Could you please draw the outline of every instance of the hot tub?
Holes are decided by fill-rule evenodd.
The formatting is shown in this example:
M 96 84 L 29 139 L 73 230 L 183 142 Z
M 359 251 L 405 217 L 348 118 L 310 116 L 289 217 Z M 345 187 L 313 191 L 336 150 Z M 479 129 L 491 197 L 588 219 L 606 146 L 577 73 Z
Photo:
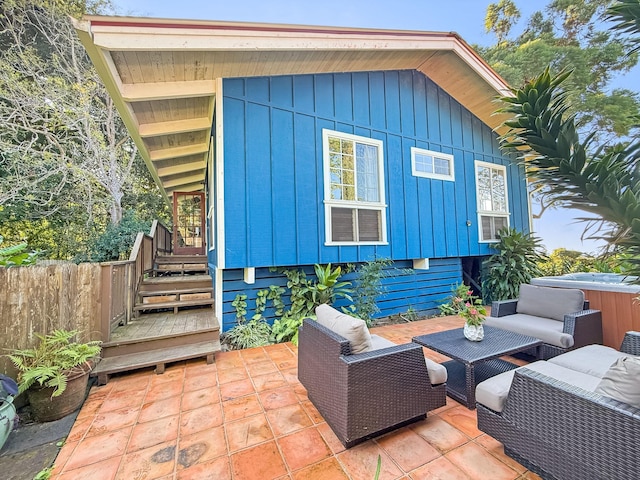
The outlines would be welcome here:
M 604 344 L 615 348 L 619 348 L 625 332 L 631 330 L 640 331 L 640 301 L 636 299 L 640 294 L 640 285 L 631 283 L 636 278 L 617 274 L 603 273 L 579 272 L 560 276 L 548 277 L 541 277 L 532 279 L 531 284 L 541 286 L 564 288 L 576 288 L 582 290 L 585 294 L 586 299 L 590 301 L 590 308 L 602 311 L 603 331 L 603 340 Z

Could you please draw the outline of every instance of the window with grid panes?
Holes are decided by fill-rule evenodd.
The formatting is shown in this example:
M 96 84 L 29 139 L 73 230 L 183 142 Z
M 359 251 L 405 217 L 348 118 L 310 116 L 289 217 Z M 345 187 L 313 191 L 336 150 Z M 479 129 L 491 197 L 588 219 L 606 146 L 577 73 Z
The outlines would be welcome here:
M 382 141 L 328 130 L 323 130 L 324 175 L 325 179 L 325 207 L 327 238 L 326 244 L 375 244 L 386 243 L 386 223 L 384 190 Z
M 415 176 L 450 181 L 455 181 L 454 170 L 454 159 L 453 155 L 423 149 L 414 147 L 411 147 L 412 173 Z
M 475 162 L 477 197 L 477 202 L 480 242 L 493 242 L 498 241 L 497 231 L 509 226 L 509 217 L 506 172 L 506 166 L 477 161 Z

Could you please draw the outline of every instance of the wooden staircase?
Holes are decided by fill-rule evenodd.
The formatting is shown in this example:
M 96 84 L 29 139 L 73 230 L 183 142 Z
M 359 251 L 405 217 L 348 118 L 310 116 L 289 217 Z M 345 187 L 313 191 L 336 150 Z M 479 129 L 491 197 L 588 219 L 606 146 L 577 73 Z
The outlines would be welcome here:
M 128 324 L 119 326 L 111 333 L 109 341 L 103 343 L 102 359 L 92 374 L 98 376 L 98 385 L 106 384 L 111 374 L 154 366 L 157 373 L 164 373 L 165 364 L 193 358 L 206 357 L 208 363 L 212 363 L 216 352 L 220 351 L 220 327 L 213 311 L 214 304 L 212 279 L 208 272 L 207 257 L 195 255 L 159 255 L 148 277 L 141 280 L 133 310 L 134 316 Z

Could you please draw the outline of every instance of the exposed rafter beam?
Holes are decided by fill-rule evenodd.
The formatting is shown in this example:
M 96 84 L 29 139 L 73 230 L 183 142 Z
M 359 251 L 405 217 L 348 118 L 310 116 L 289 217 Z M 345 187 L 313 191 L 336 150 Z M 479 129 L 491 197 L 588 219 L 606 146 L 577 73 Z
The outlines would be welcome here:
M 192 155 L 208 153 L 208 143 L 201 143 L 201 144 L 185 146 L 154 150 L 150 150 L 150 159 L 153 161 L 157 161 L 188 156 Z
M 167 190 L 169 195 L 171 195 L 175 192 L 185 192 L 202 191 L 204 188 L 204 182 L 199 182 L 201 183 L 197 183 L 177 185 Z
M 185 177 L 181 177 L 176 179 L 167 181 L 163 181 L 163 185 L 168 189 L 171 189 L 177 186 L 186 185 L 196 183 L 204 183 L 204 174 L 199 174 L 197 175 L 193 175 Z
M 196 81 L 166 82 L 131 84 L 122 84 L 121 91 L 124 101 L 131 102 L 161 100 L 193 97 L 212 96 L 215 94 L 215 82 L 212 80 L 198 80 Z
M 183 164 L 179 164 L 166 167 L 158 168 L 157 171 L 159 177 L 166 177 L 172 175 L 201 170 L 205 169 L 206 165 L 205 161 L 200 161 L 196 162 L 192 162 Z
M 142 138 L 183 133 L 193 131 L 201 131 L 211 128 L 211 118 L 200 117 L 192 119 L 141 124 L 139 127 L 139 133 Z

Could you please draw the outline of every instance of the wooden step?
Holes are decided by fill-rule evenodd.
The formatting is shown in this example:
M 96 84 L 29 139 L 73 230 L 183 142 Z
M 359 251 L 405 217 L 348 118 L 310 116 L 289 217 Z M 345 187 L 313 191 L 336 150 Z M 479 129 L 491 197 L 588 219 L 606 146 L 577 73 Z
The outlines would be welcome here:
M 204 289 L 201 291 L 206 291 L 206 289 L 213 288 L 212 277 L 209 275 L 200 275 L 173 276 L 159 277 L 149 277 L 144 279 L 139 288 L 138 293 L 140 294 L 157 291 L 160 292 L 172 290 L 199 289 Z
M 109 358 L 127 354 L 142 353 L 147 351 L 171 348 L 181 346 L 187 346 L 194 343 L 209 341 L 215 342 L 220 340 L 219 326 L 187 332 L 177 333 L 169 335 L 159 335 L 143 338 L 124 340 L 115 340 L 103 343 L 102 348 L 102 358 Z
M 153 269 L 157 273 L 176 273 L 199 272 L 205 272 L 208 268 L 207 264 L 159 264 Z
M 108 382 L 110 375 L 121 372 L 130 371 L 151 366 L 155 366 L 155 371 L 158 375 L 164 373 L 166 364 L 201 357 L 206 357 L 208 364 L 213 363 L 215 353 L 220 351 L 220 341 L 205 341 L 186 345 L 146 351 L 138 353 L 126 354 L 103 359 L 90 375 L 98 377 L 98 385 L 104 385 Z
M 169 289 L 154 291 L 140 291 L 138 292 L 141 297 L 160 296 L 170 296 L 192 294 L 204 294 L 213 292 L 213 287 L 208 287 L 204 288 L 191 288 L 173 289 Z
M 177 313 L 179 308 L 186 307 L 214 305 L 214 298 L 203 298 L 201 299 L 197 299 L 178 301 L 157 302 L 151 303 L 139 303 L 134 306 L 133 310 L 136 311 L 164 309 L 173 308 L 175 314 Z
M 155 262 L 160 263 L 168 264 L 173 263 L 207 263 L 209 258 L 205 255 L 158 255 Z

